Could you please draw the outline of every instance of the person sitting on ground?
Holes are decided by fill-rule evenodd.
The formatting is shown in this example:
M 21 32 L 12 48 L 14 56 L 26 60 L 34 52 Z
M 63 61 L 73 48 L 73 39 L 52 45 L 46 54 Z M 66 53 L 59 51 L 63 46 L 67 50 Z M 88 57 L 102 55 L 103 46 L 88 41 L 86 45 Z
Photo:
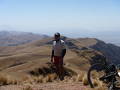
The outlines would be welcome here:
M 63 79 L 63 60 L 66 53 L 66 46 L 64 41 L 62 40 L 61 39 L 60 33 L 55 33 L 54 38 L 56 40 L 53 41 L 53 45 L 51 58 L 51 62 L 54 64 L 55 64 L 56 69 L 57 73 L 62 81 Z

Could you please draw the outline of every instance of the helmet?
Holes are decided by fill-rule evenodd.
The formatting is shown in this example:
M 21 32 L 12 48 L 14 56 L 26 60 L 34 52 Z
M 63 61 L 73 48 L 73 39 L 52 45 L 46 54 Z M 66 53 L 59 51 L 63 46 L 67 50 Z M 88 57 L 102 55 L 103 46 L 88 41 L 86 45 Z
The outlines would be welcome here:
M 60 32 L 59 34 L 58 32 L 53 35 L 55 36 L 59 36 L 60 38 Z

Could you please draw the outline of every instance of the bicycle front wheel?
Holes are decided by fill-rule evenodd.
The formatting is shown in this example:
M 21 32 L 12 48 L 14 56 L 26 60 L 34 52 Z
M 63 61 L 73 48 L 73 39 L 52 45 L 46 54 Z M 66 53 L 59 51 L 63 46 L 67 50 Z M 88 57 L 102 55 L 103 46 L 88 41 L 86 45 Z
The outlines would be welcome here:
M 93 65 L 89 68 L 87 75 L 88 81 L 89 83 L 91 88 L 94 88 L 95 87 L 94 83 L 94 79 L 95 80 L 98 79 L 96 80 L 100 79 L 100 76 L 101 78 L 104 74 L 104 70 L 103 72 L 105 66 L 104 65 L 100 63 L 97 63 Z

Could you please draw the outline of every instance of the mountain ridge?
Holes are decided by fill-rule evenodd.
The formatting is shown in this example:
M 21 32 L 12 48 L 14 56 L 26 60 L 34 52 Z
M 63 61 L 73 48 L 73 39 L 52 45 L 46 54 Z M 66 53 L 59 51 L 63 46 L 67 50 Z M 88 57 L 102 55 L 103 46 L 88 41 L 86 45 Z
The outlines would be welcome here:
M 36 34 L 29 32 L 24 32 L 10 31 L 0 31 L 0 46 L 15 46 L 27 43 L 37 40 L 38 40 L 45 38 L 50 36 L 40 34 Z

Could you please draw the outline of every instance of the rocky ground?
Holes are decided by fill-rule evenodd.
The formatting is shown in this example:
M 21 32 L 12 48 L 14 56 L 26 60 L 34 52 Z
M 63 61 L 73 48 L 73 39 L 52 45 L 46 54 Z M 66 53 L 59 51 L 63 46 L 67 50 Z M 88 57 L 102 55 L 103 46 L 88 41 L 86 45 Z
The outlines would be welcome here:
M 88 87 L 90 86 L 83 86 L 83 84 L 81 83 L 71 83 L 73 82 L 69 83 L 65 83 L 61 82 L 62 83 L 49 83 L 43 84 L 31 85 L 27 84 L 29 85 L 25 84 L 27 85 L 12 85 L 2 86 L 1 85 L 0 90 L 93 90 Z

